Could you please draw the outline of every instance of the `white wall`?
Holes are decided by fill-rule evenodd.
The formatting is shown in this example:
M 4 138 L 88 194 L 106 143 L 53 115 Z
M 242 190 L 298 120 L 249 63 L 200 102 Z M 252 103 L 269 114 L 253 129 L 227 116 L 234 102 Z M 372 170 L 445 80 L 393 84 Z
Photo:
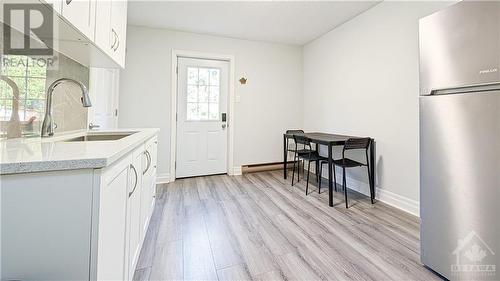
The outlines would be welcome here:
M 159 175 L 164 176 L 170 171 L 170 137 L 171 53 L 172 49 L 190 50 L 235 55 L 235 79 L 238 80 L 243 76 L 248 79 L 246 86 L 235 80 L 235 94 L 240 96 L 240 102 L 235 104 L 234 165 L 239 165 L 282 161 L 282 134 L 286 129 L 302 127 L 303 113 L 302 104 L 302 47 L 256 42 L 157 29 L 129 26 L 127 37 L 126 67 L 120 74 L 119 127 L 157 127 L 161 129 L 159 140 Z
M 304 65 L 304 128 L 309 131 L 325 131 L 360 136 L 372 136 L 376 141 L 377 159 L 377 177 L 378 195 L 384 200 L 418 215 L 419 185 L 418 112 L 418 19 L 451 4 L 447 2 L 386 2 L 380 4 L 305 46 L 303 55 Z M 348 186 L 363 191 L 367 190 L 367 171 L 356 169 L 349 173 Z M 338 150 L 336 156 L 340 156 Z

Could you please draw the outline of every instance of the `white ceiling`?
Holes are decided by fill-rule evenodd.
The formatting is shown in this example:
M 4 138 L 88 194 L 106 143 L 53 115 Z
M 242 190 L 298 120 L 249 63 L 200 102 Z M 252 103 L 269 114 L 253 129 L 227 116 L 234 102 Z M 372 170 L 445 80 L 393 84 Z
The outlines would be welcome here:
M 199 2 L 185 1 L 136 1 L 129 1 L 128 16 L 129 24 L 134 25 L 169 29 L 243 39 L 301 45 L 305 44 L 317 38 L 350 19 L 376 5 L 379 1 L 294 1 L 290 2 L 278 1 L 237 2 L 233 1 L 229 2 L 203 1 Z

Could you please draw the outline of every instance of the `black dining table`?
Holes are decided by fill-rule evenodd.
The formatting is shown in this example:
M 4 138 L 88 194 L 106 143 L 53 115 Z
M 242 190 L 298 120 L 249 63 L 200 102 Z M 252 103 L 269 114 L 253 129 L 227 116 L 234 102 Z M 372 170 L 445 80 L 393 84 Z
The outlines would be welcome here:
M 283 136 L 283 154 L 284 158 L 283 165 L 284 179 L 287 179 L 288 149 L 287 145 L 288 143 L 288 139 L 293 139 L 293 135 L 301 135 L 307 137 L 311 143 L 317 144 L 316 149 L 318 151 L 318 145 L 325 145 L 328 149 L 328 165 L 329 187 L 329 206 L 333 207 L 333 151 L 332 153 L 333 146 L 343 146 L 349 138 L 358 138 L 360 137 L 326 133 L 316 132 L 306 133 L 285 133 Z M 371 138 L 369 150 L 369 162 L 370 176 L 369 181 L 371 202 L 374 203 L 375 195 L 375 161 L 374 140 Z

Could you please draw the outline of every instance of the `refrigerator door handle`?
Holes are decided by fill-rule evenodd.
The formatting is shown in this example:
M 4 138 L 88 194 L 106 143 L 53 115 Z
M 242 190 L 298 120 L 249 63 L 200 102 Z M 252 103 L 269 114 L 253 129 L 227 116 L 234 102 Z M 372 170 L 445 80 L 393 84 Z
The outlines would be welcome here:
M 493 82 L 495 83 L 473 84 L 454 87 L 434 89 L 431 90 L 429 95 L 441 95 L 458 94 L 476 92 L 482 92 L 500 90 L 500 82 Z

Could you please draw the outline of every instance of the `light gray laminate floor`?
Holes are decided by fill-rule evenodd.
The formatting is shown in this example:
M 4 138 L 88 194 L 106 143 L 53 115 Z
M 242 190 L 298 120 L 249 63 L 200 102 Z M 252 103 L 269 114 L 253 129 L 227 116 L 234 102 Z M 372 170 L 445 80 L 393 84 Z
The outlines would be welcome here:
M 317 188 L 310 185 L 310 194 L 306 197 L 304 180 L 292 187 L 289 180 L 284 181 L 281 171 L 255 173 L 231 177 L 224 175 L 180 179 L 171 184 L 158 186 L 157 203 L 135 273 L 134 280 L 345 280 L 433 280 L 439 278 L 419 263 L 419 223 L 417 218 L 379 202 L 371 206 L 368 198 L 354 192 L 349 194 L 350 209 L 345 209 L 343 195 L 340 189 L 335 195 L 335 207 L 329 208 L 326 184 L 321 194 L 317 194 Z

